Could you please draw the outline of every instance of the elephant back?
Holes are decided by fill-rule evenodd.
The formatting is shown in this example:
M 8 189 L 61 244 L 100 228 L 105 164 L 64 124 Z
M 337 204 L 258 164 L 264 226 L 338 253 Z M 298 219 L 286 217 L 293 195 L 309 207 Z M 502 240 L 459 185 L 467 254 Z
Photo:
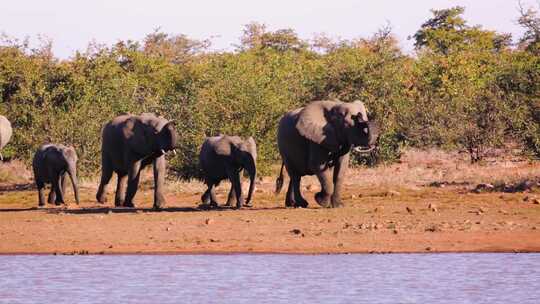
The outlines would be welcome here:
M 12 135 L 12 129 L 11 124 L 8 119 L 4 116 L 0 115 L 0 149 L 2 149 L 9 141 Z

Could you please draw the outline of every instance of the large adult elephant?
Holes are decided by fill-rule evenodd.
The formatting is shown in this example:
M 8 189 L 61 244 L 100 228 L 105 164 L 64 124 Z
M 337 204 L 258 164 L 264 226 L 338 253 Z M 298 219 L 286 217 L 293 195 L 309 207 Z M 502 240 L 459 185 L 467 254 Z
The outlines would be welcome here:
M 12 135 L 12 129 L 11 124 L 8 119 L 4 116 L 0 115 L 0 151 L 6 146 L 10 139 Z M 3 160 L 3 156 L 0 152 L 0 160 Z
M 35 181 L 38 191 L 38 206 L 44 206 L 45 202 L 44 195 L 44 189 L 46 184 L 51 183 L 51 189 L 48 198 L 48 203 L 59 205 L 64 203 L 64 197 L 66 186 L 66 175 L 69 175 L 72 183 L 76 203 L 79 204 L 79 197 L 77 175 L 76 170 L 78 160 L 76 152 L 74 148 L 70 146 L 66 146 L 59 144 L 47 144 L 41 146 L 36 152 L 32 162 Z
M 280 120 L 277 139 L 280 153 L 283 161 L 279 177 L 276 182 L 276 193 L 280 191 L 283 185 L 283 167 L 285 166 L 290 177 L 288 189 L 285 200 L 286 206 L 301 207 L 307 208 L 308 204 L 301 194 L 300 188 L 301 177 L 307 175 L 316 175 L 321 185 L 321 191 L 315 194 L 316 202 L 325 207 L 341 207 L 340 191 L 348 166 L 351 148 L 369 150 L 375 147 L 379 133 L 378 125 L 373 121 L 369 121 L 366 108 L 360 100 L 349 103 L 338 101 L 314 101 L 304 107 L 286 113 Z
M 213 207 L 217 206 L 216 196 L 213 188 L 218 185 L 223 179 L 229 179 L 231 183 L 231 187 L 226 205 L 231 207 L 234 200 L 238 209 L 243 206 L 251 206 L 250 203 L 254 189 L 256 174 L 256 161 L 257 155 L 256 144 L 252 136 L 245 140 L 237 136 L 231 136 L 223 135 L 207 138 L 201 147 L 200 158 L 200 166 L 204 173 L 204 180 L 208 188 L 201 198 L 203 204 L 208 204 Z M 244 170 L 249 174 L 250 184 L 246 201 L 243 204 L 243 198 L 240 180 L 240 170 Z
M 115 206 L 134 207 L 133 200 L 138 187 L 141 170 L 153 162 L 154 180 L 154 208 L 159 209 L 165 202 L 163 191 L 164 181 L 166 174 L 166 163 L 165 154 L 169 151 L 173 151 L 177 146 L 177 135 L 174 124 L 162 117 L 149 113 L 144 113 L 140 115 L 133 115 L 127 114 L 118 116 L 105 125 L 102 132 L 102 162 L 101 179 L 96 196 L 98 202 L 106 203 L 106 187 L 115 171 L 118 177 L 115 198 Z

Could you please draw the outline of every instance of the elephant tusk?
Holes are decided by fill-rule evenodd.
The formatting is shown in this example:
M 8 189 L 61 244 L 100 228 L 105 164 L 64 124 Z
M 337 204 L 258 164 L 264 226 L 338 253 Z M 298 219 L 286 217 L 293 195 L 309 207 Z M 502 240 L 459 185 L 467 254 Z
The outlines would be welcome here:
M 375 146 L 371 146 L 373 147 L 370 147 L 366 149 L 364 149 L 360 147 L 356 147 L 352 150 L 355 152 L 360 153 L 366 153 L 371 152 L 374 148 L 375 150 Z
M 173 149 L 172 152 L 175 157 L 177 154 L 176 149 Z

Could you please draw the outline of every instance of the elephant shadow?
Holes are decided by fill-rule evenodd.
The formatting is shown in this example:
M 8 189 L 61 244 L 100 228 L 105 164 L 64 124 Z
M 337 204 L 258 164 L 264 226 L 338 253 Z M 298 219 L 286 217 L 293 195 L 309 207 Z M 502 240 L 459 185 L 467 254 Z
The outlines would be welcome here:
M 228 211 L 233 212 L 238 211 L 230 207 L 219 206 L 211 209 L 207 209 L 199 207 L 167 207 L 157 210 L 151 207 L 147 208 L 117 208 L 105 207 L 91 208 L 69 209 L 50 208 L 46 209 L 42 208 L 14 209 L 11 211 L 20 211 L 43 210 L 51 214 L 70 214 L 74 215 L 97 214 L 102 214 L 145 213 L 153 213 L 172 212 L 177 213 L 194 212 Z M 254 208 L 243 208 L 242 211 L 255 211 L 272 210 L 285 209 L 285 207 L 278 206 L 274 207 Z M 4 209 L 3 211 L 9 211 Z
M 108 214 L 139 213 L 149 213 L 172 212 L 194 212 L 201 211 L 194 207 L 169 207 L 156 210 L 152 208 L 121 208 L 101 207 L 96 208 L 90 208 L 68 209 L 59 209 L 53 208 L 46 210 L 48 213 L 57 214 L 71 214 L 75 215 L 94 214 Z

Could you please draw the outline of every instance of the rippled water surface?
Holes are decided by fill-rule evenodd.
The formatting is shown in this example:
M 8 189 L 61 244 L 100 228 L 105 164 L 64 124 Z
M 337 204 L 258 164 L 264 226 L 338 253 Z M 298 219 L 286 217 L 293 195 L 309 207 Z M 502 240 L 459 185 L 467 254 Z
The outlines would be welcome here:
M 393 254 L 389 255 L 169 255 L 81 256 L 0 256 L 0 303 L 536 303 L 540 303 L 540 254 Z

